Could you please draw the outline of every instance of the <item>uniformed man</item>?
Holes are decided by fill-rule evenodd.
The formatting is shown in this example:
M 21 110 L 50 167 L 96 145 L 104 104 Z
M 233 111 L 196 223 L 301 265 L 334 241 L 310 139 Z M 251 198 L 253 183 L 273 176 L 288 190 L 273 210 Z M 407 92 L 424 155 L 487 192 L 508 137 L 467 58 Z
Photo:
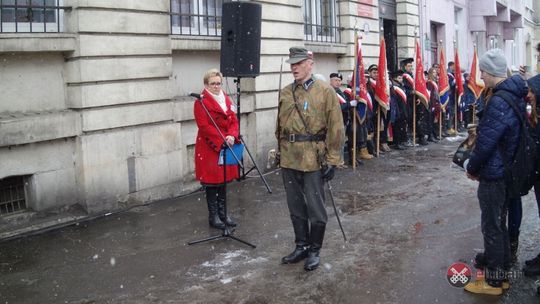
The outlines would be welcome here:
M 294 82 L 283 88 L 280 94 L 276 132 L 280 150 L 280 165 L 282 169 L 282 176 L 290 215 L 295 235 L 296 246 L 293 252 L 281 259 L 283 264 L 297 263 L 305 259 L 304 268 L 307 272 L 316 269 L 320 262 L 319 254 L 322 246 L 327 218 L 324 201 L 324 182 L 333 178 L 336 165 L 342 164 L 342 153 L 344 138 L 344 126 L 339 102 L 335 91 L 329 84 L 312 78 L 312 70 L 314 62 L 313 53 L 302 47 L 292 47 L 289 51 L 289 60 Z
M 406 146 L 414 146 L 414 143 L 412 141 L 413 119 L 413 109 L 415 102 L 415 98 L 414 87 L 415 87 L 413 71 L 413 66 L 414 58 L 407 58 L 400 61 L 400 66 L 403 72 L 403 87 L 405 91 L 407 98 L 407 136 L 408 140 L 407 141 Z
M 348 94 L 341 90 L 342 82 L 343 77 L 341 73 L 331 73 L 329 77 L 330 77 L 330 85 L 334 88 L 337 97 L 340 104 L 344 126 L 347 137 L 343 156 L 344 162 L 352 165 L 352 155 L 351 151 L 352 143 L 352 120 L 351 109 L 357 105 L 357 101 L 350 98 Z M 338 165 L 338 168 L 346 168 L 345 164 L 341 165 Z
M 407 96 L 403 87 L 403 70 L 398 70 L 391 73 L 390 110 L 390 122 L 393 128 L 393 135 L 394 149 L 401 150 L 405 150 L 406 148 L 405 144 L 407 140 L 407 117 L 408 113 L 407 102 Z

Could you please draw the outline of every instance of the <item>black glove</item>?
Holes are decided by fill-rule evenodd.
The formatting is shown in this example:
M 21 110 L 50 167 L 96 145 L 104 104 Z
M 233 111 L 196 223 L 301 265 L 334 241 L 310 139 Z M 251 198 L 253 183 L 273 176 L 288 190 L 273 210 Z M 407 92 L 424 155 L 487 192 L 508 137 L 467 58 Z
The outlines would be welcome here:
M 322 177 L 325 181 L 329 181 L 332 180 L 335 174 L 335 166 L 329 165 L 325 166 L 323 166 L 322 170 L 321 168 L 322 173 Z

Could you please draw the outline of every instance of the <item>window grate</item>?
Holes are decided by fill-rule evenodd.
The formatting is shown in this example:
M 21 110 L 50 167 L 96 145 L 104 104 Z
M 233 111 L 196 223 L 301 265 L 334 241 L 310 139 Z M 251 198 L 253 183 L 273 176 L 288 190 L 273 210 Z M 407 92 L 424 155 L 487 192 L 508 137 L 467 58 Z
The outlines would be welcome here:
M 216 36 L 221 36 L 222 8 L 222 0 L 170 0 L 171 32 L 174 35 Z
M 24 176 L 15 176 L 2 179 L 0 179 L 0 216 L 7 215 L 26 210 L 26 199 L 24 185 Z
M 61 6 L 61 0 L 0 0 L 0 32 L 5 33 L 14 33 L 63 32 L 63 15 L 64 11 L 69 11 L 72 7 Z
M 332 43 L 341 43 L 339 20 L 340 13 L 339 12 L 339 4 L 337 0 L 303 0 L 304 16 L 304 24 L 305 40 L 308 41 Z

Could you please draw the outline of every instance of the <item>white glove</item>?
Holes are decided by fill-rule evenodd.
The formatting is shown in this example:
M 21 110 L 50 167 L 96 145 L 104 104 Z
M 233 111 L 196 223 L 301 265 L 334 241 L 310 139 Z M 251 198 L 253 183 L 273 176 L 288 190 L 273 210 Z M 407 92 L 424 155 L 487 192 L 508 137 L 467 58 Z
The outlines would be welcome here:
M 357 100 L 351 100 L 350 102 L 350 106 L 355 107 L 357 106 L 358 102 Z

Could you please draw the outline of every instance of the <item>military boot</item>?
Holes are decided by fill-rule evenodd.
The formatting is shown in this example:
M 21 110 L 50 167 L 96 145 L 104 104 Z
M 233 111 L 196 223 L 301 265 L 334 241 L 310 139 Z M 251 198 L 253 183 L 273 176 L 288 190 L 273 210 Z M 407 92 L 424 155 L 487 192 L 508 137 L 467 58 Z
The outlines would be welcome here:
M 368 160 L 373 158 L 373 155 L 370 154 L 366 146 L 365 148 L 361 148 L 358 152 L 358 156 L 357 157 L 361 160 Z
M 308 255 L 305 261 L 304 265 L 304 269 L 307 271 L 315 270 L 319 266 L 320 262 L 320 258 L 319 256 L 323 241 L 325 232 L 325 223 L 315 223 L 311 225 L 310 238 L 310 245 Z
M 209 225 L 212 227 L 219 229 L 223 229 L 225 228 L 225 224 L 223 223 L 219 217 L 218 212 L 217 192 L 216 187 L 207 187 L 206 190 L 206 196 L 207 204 L 209 215 Z
M 299 218 L 291 215 L 291 218 L 295 235 L 295 240 L 296 246 L 293 252 L 286 256 L 282 258 L 282 264 L 286 264 L 297 263 L 302 260 L 306 258 L 308 254 L 308 238 L 309 230 L 308 221 Z

